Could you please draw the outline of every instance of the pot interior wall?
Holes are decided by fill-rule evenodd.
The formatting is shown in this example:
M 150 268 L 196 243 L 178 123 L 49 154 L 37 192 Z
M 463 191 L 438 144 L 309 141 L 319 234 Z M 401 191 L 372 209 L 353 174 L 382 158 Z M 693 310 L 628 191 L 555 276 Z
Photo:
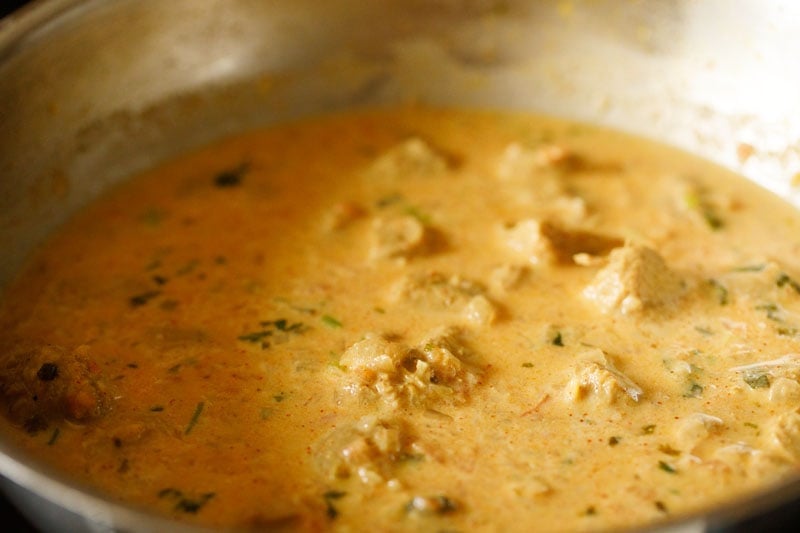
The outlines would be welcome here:
M 115 183 L 166 158 L 235 132 L 318 113 L 355 107 L 414 102 L 435 105 L 515 109 L 558 115 L 619 128 L 671 143 L 730 167 L 800 205 L 800 36 L 800 2 L 741 0 L 734 10 L 727 0 L 568 1 L 474 0 L 350 0 L 265 2 L 258 0 L 118 0 L 50 0 L 0 25 L 0 257 L 0 286 L 11 278 L 31 249 L 70 214 Z
M 736 11 L 724 0 L 664 2 L 465 0 L 359 2 L 354 0 L 274 2 L 247 0 L 123 0 L 118 2 L 54 0 L 21 17 L 7 21 L 0 42 L 0 237 L 0 282 L 8 279 L 31 248 L 69 214 L 110 185 L 165 158 L 234 132 L 309 114 L 356 106 L 415 101 L 434 105 L 498 107 L 536 111 L 613 126 L 672 143 L 736 169 L 789 199 L 799 199 L 790 182 L 800 168 L 800 68 L 790 68 L 800 56 L 800 38 L 792 21 L 800 20 L 800 5 L 788 1 L 738 2 Z

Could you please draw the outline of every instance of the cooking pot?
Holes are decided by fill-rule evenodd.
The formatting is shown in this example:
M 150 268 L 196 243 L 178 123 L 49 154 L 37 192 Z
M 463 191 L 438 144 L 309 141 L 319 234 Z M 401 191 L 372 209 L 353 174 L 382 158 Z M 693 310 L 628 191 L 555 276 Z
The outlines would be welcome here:
M 800 3 L 789 0 L 648 0 L 621 2 L 614 0 L 389 0 L 365 2 L 357 0 L 41 0 L 0 22 L 0 248 L 0 284 L 7 282 L 33 247 L 71 214 L 116 183 L 167 158 L 236 132 L 332 110 L 418 101 L 432 105 L 515 109 L 562 116 L 617 128 L 670 143 L 729 167 L 800 206 Z M 40 529 L 56 531 L 198 531 L 122 505 L 32 460 L 0 436 L 0 471 L 5 491 Z M 790 501 L 800 495 L 800 481 L 790 480 L 755 497 L 663 526 L 683 531 L 716 529 Z

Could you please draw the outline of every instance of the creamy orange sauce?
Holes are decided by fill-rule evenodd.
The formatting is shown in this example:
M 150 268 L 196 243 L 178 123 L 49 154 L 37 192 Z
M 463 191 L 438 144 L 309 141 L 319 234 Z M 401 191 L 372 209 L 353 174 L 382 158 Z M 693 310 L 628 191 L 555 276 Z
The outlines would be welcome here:
M 464 531 L 586 530 L 647 525 L 740 496 L 796 472 L 800 453 L 800 214 L 781 201 L 716 166 L 662 146 L 618 133 L 541 117 L 404 108 L 327 117 L 246 134 L 170 162 L 121 186 L 76 216 L 37 253 L 5 293 L 0 311 L 0 356 L 9 436 L 46 462 L 122 501 L 202 525 L 245 529 Z

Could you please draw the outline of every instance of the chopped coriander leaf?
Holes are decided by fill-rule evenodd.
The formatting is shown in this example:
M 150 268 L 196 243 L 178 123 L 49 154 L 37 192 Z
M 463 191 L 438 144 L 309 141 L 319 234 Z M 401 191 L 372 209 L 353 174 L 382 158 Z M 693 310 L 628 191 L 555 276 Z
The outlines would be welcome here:
M 769 377 L 766 373 L 751 372 L 743 374 L 743 379 L 752 389 L 769 388 L 770 386 L 770 381 Z
M 376 202 L 376 207 L 380 208 L 384 208 L 398 203 L 403 200 L 403 196 L 398 193 L 394 193 L 384 197 L 380 199 Z
M 238 340 L 246 342 L 252 342 L 254 343 L 262 341 L 264 338 L 272 334 L 272 331 L 260 331 L 241 335 L 237 337 Z
M 58 365 L 54 363 L 50 362 L 46 362 L 38 369 L 37 374 L 37 378 L 41 381 L 52 381 L 58 377 L 59 373 Z
M 211 492 L 205 493 L 195 497 L 190 497 L 186 495 L 180 490 L 173 488 L 165 488 L 158 492 L 157 496 L 161 499 L 166 499 L 175 501 L 174 510 L 191 514 L 195 514 L 206 505 L 206 503 L 215 497 L 215 493 Z
M 181 494 L 177 499 L 174 508 L 176 510 L 191 514 L 196 514 L 210 500 L 215 496 L 215 493 L 209 492 L 210 493 L 205 493 L 196 498 L 188 498 Z
M 765 268 L 766 264 L 756 264 L 752 265 L 746 265 L 738 267 L 732 269 L 733 272 L 761 272 Z
M 674 467 L 664 461 L 659 461 L 658 464 L 659 468 L 664 471 L 671 474 L 677 474 L 678 472 Z
M 698 398 L 702 396 L 703 390 L 702 386 L 696 383 L 692 382 L 690 385 L 689 389 L 683 396 L 686 398 Z
M 699 213 L 709 228 L 715 231 L 720 229 L 724 226 L 724 222 L 715 209 L 704 197 L 701 191 L 691 191 L 685 195 L 684 200 L 686 208 Z
M 667 444 L 663 444 L 658 447 L 659 451 L 668 455 L 672 456 L 676 456 L 680 455 L 680 451 L 671 447 L 671 446 Z
M 437 514 L 442 515 L 451 513 L 457 510 L 458 507 L 455 502 L 445 495 L 432 496 L 434 497 L 415 496 L 406 504 L 405 509 L 407 513 L 432 514 Z
M 285 397 L 284 393 L 278 393 L 280 394 L 273 395 L 273 399 L 277 402 L 282 402 L 285 398 Z
M 328 518 L 332 520 L 336 518 L 340 514 L 336 508 L 333 504 L 333 502 L 342 498 L 346 496 L 346 492 L 335 490 L 329 490 L 322 495 L 326 505 L 326 514 Z
M 785 273 L 781 273 L 776 282 L 777 286 L 780 287 L 788 286 L 800 295 L 800 283 L 791 278 Z
M 766 311 L 766 315 L 768 319 L 779 322 L 783 322 L 782 318 L 779 316 L 780 310 L 778 306 L 774 303 L 765 303 L 767 304 L 756 305 L 755 310 Z
M 186 275 L 194 271 L 199 264 L 199 261 L 196 259 L 192 259 L 176 271 L 176 276 L 181 276 Z
M 48 446 L 51 446 L 55 444 L 60 434 L 60 428 L 56 427 L 53 431 L 47 443 Z
M 173 498 L 178 498 L 182 496 L 182 492 L 176 489 L 172 488 L 165 488 L 158 492 L 158 498 L 164 498 L 168 497 Z
M 273 320 L 261 321 L 259 324 L 263 329 L 238 336 L 237 339 L 244 342 L 259 344 L 262 349 L 267 349 L 273 344 L 287 342 L 291 334 L 302 334 L 309 328 L 304 324 L 300 322 L 291 323 L 286 319 L 277 319 Z
M 534 364 L 530 362 L 524 362 L 523 364 L 522 362 L 522 367 L 525 368 L 533 368 L 534 366 Z
M 197 405 L 189 422 L 184 432 L 184 435 L 189 435 L 196 425 L 203 411 L 204 407 L 204 402 L 200 401 Z
M 703 217 L 707 224 L 711 229 L 716 231 L 720 229 L 724 226 L 724 222 L 720 216 L 707 205 L 702 212 Z
M 716 299 L 720 306 L 726 306 L 729 302 L 729 293 L 727 288 L 718 281 L 714 279 L 709 279 L 709 284 L 713 290 Z
M 407 206 L 405 209 L 405 213 L 413 217 L 418 220 L 421 224 L 426 225 L 430 225 L 432 220 L 430 215 L 421 211 L 420 209 L 414 206 Z
M 142 223 L 148 226 L 155 227 L 159 226 L 165 217 L 165 212 L 159 208 L 151 207 L 146 210 L 140 214 L 139 219 Z
M 652 434 L 655 432 L 656 426 L 657 425 L 651 424 L 642 427 L 642 434 Z
M 321 321 L 331 328 L 342 328 L 342 323 L 338 320 L 331 316 L 326 314 L 321 316 Z
M 213 182 L 216 187 L 221 188 L 231 188 L 240 185 L 245 175 L 249 169 L 249 166 L 246 162 L 237 167 L 221 171 L 214 176 Z
M 161 294 L 161 291 L 155 290 L 151 290 L 134 296 L 129 299 L 129 303 L 131 307 L 138 307 L 142 306 L 146 304 L 151 300 L 157 297 Z
M 557 332 L 554 338 L 552 339 L 551 344 L 555 346 L 563 347 L 564 345 L 562 336 L 561 332 Z

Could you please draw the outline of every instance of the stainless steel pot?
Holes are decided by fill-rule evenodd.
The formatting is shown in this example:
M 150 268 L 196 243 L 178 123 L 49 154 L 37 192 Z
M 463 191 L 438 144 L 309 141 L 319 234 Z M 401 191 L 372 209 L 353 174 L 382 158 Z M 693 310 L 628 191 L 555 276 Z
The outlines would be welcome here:
M 117 182 L 168 157 L 234 132 L 310 114 L 351 107 L 420 101 L 435 105 L 522 109 L 569 117 L 619 128 L 674 144 L 733 168 L 800 206 L 800 4 L 791 0 L 575 0 L 392 0 L 365 2 L 354 0 L 42 0 L 0 23 L 0 250 L 0 284 L 8 281 L 32 247 L 74 211 Z M 175 531 L 181 526 L 117 504 L 42 467 L 0 438 L 0 467 L 6 490 L 40 528 L 55 531 Z M 791 482 L 761 496 L 682 521 L 673 527 L 691 531 L 756 513 L 800 494 L 799 482 Z

